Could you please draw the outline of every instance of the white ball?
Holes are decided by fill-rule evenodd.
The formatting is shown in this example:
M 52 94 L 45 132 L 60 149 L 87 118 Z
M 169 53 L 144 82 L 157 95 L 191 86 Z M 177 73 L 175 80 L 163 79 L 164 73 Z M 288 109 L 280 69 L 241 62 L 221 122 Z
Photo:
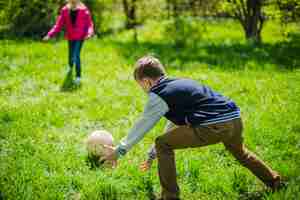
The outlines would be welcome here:
M 102 157 L 107 155 L 112 151 L 111 148 L 104 147 L 106 146 L 104 145 L 111 146 L 112 148 L 114 140 L 112 136 L 108 131 L 104 130 L 98 130 L 93 132 L 88 136 L 86 143 L 88 154 L 94 156 L 98 157 Z

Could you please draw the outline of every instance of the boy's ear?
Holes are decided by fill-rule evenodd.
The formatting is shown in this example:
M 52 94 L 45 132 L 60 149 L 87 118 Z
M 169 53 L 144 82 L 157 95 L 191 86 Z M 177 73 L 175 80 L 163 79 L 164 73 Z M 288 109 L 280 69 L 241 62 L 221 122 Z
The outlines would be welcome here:
M 146 78 L 142 78 L 138 80 L 140 81 L 139 82 L 143 83 L 144 81 L 145 83 Z
M 143 78 L 139 80 L 139 83 L 144 87 L 147 83 L 147 79 L 145 78 Z
M 142 83 L 149 83 L 150 79 L 149 81 L 149 78 L 145 77 L 140 80 Z

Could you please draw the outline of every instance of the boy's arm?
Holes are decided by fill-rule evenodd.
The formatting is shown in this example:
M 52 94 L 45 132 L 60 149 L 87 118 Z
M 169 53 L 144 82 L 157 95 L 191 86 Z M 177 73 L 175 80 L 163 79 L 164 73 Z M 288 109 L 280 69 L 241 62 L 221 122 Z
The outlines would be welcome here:
M 134 145 L 140 141 L 149 130 L 153 128 L 156 123 L 164 116 L 164 114 L 168 112 L 169 110 L 167 103 L 160 97 L 154 93 L 149 93 L 149 98 L 148 102 L 145 107 L 144 113 L 129 132 L 129 133 L 125 138 L 121 140 L 120 144 L 117 146 L 117 150 L 118 156 L 125 155 Z
M 148 157 L 147 161 L 150 162 L 156 159 L 157 155 L 155 147 L 155 144 L 152 144 L 151 148 L 148 150 Z

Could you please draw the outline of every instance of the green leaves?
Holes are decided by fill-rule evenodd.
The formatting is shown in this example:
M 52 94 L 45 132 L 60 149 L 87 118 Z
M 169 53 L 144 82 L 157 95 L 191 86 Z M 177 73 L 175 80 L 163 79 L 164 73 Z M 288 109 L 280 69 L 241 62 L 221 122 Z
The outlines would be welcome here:
M 34 0 L 36 1 L 26 0 L 10 0 L 4 8 L 2 16 L 3 18 L 3 23 L 0 24 L 8 25 L 7 34 L 12 36 L 25 37 L 23 36 L 40 37 L 48 31 L 56 17 L 58 10 L 64 2 L 63 0 L 52 0 L 40 1 Z

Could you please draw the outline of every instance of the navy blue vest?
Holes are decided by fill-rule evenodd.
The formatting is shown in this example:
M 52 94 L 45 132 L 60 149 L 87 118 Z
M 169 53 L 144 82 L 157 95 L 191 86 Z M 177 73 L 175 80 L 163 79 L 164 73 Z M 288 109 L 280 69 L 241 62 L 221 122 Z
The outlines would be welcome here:
M 165 115 L 166 118 L 172 122 L 177 125 L 191 125 L 193 126 L 210 124 L 222 122 L 231 120 L 235 118 L 239 118 L 240 116 L 239 108 L 235 104 L 234 102 L 209 88 L 209 87 L 202 85 L 195 81 L 187 79 L 173 79 L 164 77 L 160 79 L 156 85 L 152 87 L 150 91 L 158 95 L 168 104 L 169 110 Z

